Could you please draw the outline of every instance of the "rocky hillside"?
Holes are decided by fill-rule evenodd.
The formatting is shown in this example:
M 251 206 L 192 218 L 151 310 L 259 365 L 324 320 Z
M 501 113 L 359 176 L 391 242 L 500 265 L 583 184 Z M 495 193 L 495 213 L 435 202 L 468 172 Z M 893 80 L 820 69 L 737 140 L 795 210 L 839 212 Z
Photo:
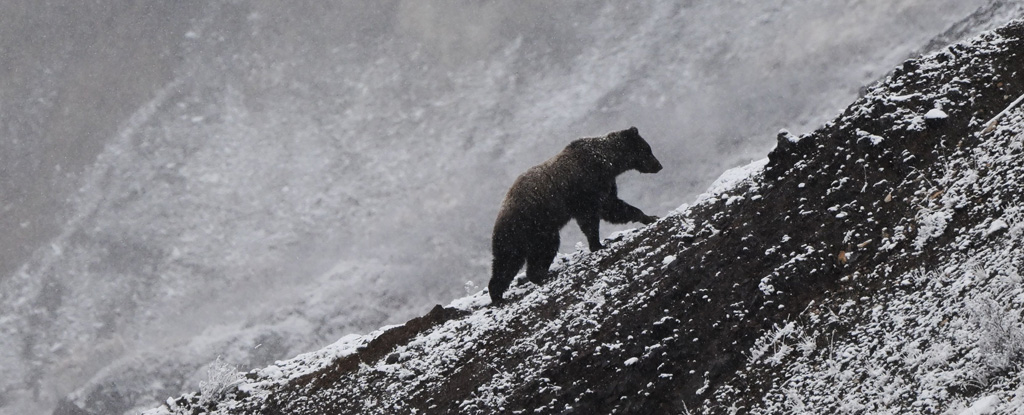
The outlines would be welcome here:
M 927 44 L 940 32 L 953 39 L 1007 22 L 1024 0 L 765 1 L 743 2 L 659 0 L 637 4 L 610 0 L 447 2 L 396 0 L 357 2 L 189 1 L 166 5 L 54 4 L 29 0 L 12 0 L 0 17 L 0 86 L 0 148 L 0 415 L 50 413 L 63 398 L 92 413 L 127 414 L 195 389 L 216 357 L 247 371 L 326 346 L 347 333 L 366 333 L 384 325 L 401 323 L 464 294 L 464 283 L 487 284 L 489 231 L 502 196 L 517 174 L 561 149 L 570 139 L 638 125 L 667 169 L 656 176 L 624 175 L 619 182 L 623 198 L 659 216 L 700 194 L 725 168 L 762 157 L 774 145 L 769 134 L 781 126 L 804 132 L 824 123 L 857 97 L 860 89 Z M 580 232 L 569 226 L 562 251 L 570 251 Z
M 630 413 L 1019 413 L 1024 407 L 1020 368 L 1024 360 L 1024 291 L 1020 250 L 1024 240 L 1024 105 L 1024 20 L 902 64 L 834 120 L 813 133 L 797 137 L 783 130 L 767 159 L 726 173 L 709 191 L 652 226 L 616 235 L 606 250 L 594 254 L 580 250 L 556 260 L 557 278 L 540 288 L 521 282 L 509 292 L 510 303 L 494 308 L 480 291 L 406 323 L 362 336 L 348 336 L 330 347 L 242 375 L 215 366 L 199 392 L 172 399 L 149 415 L 174 413 L 287 414 L 342 413 Z

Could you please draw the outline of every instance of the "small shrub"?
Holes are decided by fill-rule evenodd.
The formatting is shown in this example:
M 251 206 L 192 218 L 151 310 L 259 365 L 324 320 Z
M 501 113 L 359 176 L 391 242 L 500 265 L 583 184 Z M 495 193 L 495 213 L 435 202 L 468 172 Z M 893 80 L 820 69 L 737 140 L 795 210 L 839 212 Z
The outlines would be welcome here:
M 199 381 L 199 388 L 201 396 L 200 401 L 200 406 L 205 406 L 212 402 L 223 398 L 225 393 L 242 381 L 241 377 L 235 366 L 228 365 L 218 356 L 216 360 L 210 364 L 207 370 L 208 375 L 206 381 Z
M 971 322 L 978 328 L 978 336 L 977 349 L 982 354 L 985 364 L 995 371 L 1007 370 L 1024 359 L 1024 323 L 1021 319 L 1020 313 L 1005 309 L 990 297 L 984 296 L 970 300 L 968 307 Z

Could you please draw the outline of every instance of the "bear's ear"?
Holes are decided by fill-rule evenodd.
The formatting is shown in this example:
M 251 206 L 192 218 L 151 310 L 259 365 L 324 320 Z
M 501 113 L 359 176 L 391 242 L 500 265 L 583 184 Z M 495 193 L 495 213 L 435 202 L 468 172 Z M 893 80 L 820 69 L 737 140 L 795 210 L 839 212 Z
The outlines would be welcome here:
M 635 139 L 640 137 L 638 130 L 636 127 L 631 127 L 628 129 L 620 131 L 620 135 L 629 140 L 635 140 Z
M 641 137 L 640 136 L 636 127 L 630 127 L 629 129 L 623 130 L 618 133 L 624 139 L 631 142 Z

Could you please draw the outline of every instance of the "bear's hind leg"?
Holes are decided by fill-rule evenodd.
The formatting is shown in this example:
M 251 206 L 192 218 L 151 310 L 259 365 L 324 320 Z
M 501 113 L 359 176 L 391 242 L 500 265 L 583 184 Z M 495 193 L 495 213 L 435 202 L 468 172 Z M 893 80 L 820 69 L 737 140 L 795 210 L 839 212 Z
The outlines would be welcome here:
M 557 254 L 560 242 L 558 233 L 538 237 L 531 245 L 527 260 L 527 276 L 530 281 L 538 285 L 542 285 L 548 279 L 550 266 Z
M 526 258 L 512 255 L 506 255 L 498 256 L 496 255 L 492 262 L 492 276 L 488 285 L 488 291 L 493 303 L 499 303 L 503 301 L 503 294 L 511 284 L 515 276 L 524 263 Z

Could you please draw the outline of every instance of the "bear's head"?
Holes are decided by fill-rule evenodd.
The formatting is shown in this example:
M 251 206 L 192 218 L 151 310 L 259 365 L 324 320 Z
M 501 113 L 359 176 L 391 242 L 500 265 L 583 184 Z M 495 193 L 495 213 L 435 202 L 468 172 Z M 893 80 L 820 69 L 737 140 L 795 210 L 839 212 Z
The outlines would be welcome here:
M 640 136 L 636 127 L 631 128 L 613 133 L 620 145 L 625 157 L 625 167 L 629 169 L 634 169 L 642 173 L 656 173 L 663 169 L 661 164 L 653 154 L 652 150 L 649 144 Z

